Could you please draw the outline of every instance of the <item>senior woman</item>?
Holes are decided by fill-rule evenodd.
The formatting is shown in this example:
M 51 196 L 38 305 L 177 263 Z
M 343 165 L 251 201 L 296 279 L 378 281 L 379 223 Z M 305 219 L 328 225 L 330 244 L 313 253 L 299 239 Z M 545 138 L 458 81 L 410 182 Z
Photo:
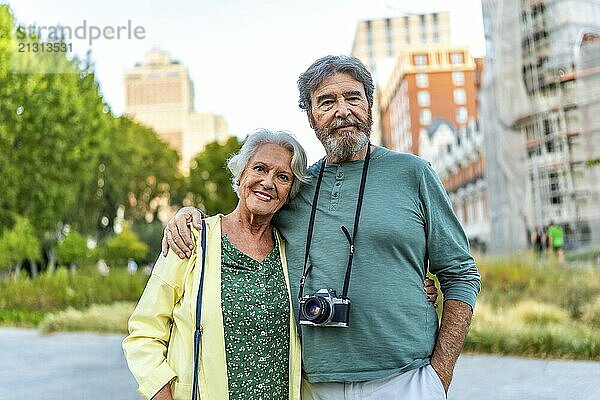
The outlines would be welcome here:
M 202 303 L 202 335 L 199 359 L 198 391 L 202 400 L 223 399 L 300 399 L 300 348 L 292 309 L 283 240 L 271 224 L 272 217 L 288 200 L 297 194 L 306 170 L 306 155 L 300 144 L 289 133 L 261 130 L 249 136 L 239 152 L 229 160 L 228 166 L 233 175 L 234 189 L 239 198 L 236 209 L 227 215 L 217 215 L 206 219 L 206 253 Z M 200 278 L 199 234 L 195 230 L 196 245 L 191 258 L 182 260 L 170 251 L 166 258 L 159 257 L 149 281 L 129 322 L 129 336 L 124 340 L 123 345 L 129 367 L 139 384 L 139 392 L 144 398 L 161 399 L 190 399 L 193 385 L 193 350 L 197 295 Z

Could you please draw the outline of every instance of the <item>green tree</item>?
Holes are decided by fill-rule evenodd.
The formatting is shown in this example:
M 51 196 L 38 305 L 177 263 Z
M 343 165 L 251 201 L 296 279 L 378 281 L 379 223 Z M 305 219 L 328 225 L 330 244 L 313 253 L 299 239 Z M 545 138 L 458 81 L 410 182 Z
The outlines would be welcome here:
M 105 135 L 106 145 L 101 149 L 93 177 L 82 186 L 79 206 L 72 210 L 73 214 L 71 219 L 79 231 L 97 235 L 101 237 L 112 232 L 119 208 L 124 207 L 125 219 L 131 221 L 151 221 L 155 219 L 161 205 L 168 201 L 168 195 L 173 182 L 177 180 L 179 173 L 177 169 L 179 155 L 159 138 L 155 132 L 124 117 L 111 120 L 111 127 Z
M 61 265 L 68 266 L 72 269 L 76 265 L 81 265 L 86 259 L 88 251 L 87 246 L 87 241 L 82 235 L 75 231 L 70 231 L 64 240 L 58 244 L 56 251 L 57 262 Z
M 39 237 L 44 237 L 44 246 L 50 259 L 62 226 L 69 225 L 79 232 L 101 238 L 111 232 L 119 209 L 124 209 L 127 220 L 152 220 L 156 216 L 160 203 L 165 205 L 172 182 L 179 182 L 177 169 L 178 155 L 159 139 L 155 132 L 124 117 L 114 117 L 101 96 L 89 52 L 85 60 L 67 58 L 67 54 L 31 53 L 18 53 L 17 48 L 17 26 L 7 5 L 0 5 L 0 130 L 0 180 L 3 184 L 3 193 L 0 197 L 0 232 L 14 223 L 13 215 L 22 215 L 36 222 L 34 227 Z M 29 35 L 25 40 L 39 44 L 38 38 Z
M 0 269 L 14 269 L 18 274 L 24 261 L 29 261 L 32 265 L 32 269 L 34 276 L 37 271 L 37 264 L 41 259 L 40 244 L 35 234 L 35 230 L 27 218 L 16 216 L 14 226 L 10 229 L 5 230 L 0 237 Z
M 155 219 L 149 223 L 145 221 L 137 221 L 132 223 L 132 229 L 142 242 L 146 243 L 149 247 L 149 251 L 146 258 L 140 261 L 147 263 L 154 262 L 161 251 L 161 243 L 164 230 L 164 226 L 159 219 Z
M 208 214 L 214 214 L 219 212 L 227 213 L 234 209 L 238 201 L 238 199 L 231 186 L 231 175 L 226 165 L 227 160 L 241 148 L 241 143 L 237 137 L 231 137 L 223 145 L 216 142 L 208 144 L 203 151 L 198 154 L 191 163 L 190 173 L 185 186 L 186 193 L 184 197 L 184 203 L 190 204 L 203 210 Z
M 43 232 L 55 232 L 59 221 L 67 222 L 66 217 L 77 203 L 80 193 L 81 183 L 91 179 L 100 149 L 107 146 L 103 139 L 109 126 L 111 116 L 106 113 L 106 106 L 99 94 L 90 60 L 68 59 L 65 53 L 59 56 L 37 53 L 17 52 L 16 30 L 13 18 L 6 5 L 0 5 L 0 108 L 0 180 L 6 188 L 6 195 L 0 196 L 0 220 L 2 227 L 11 226 L 14 222 L 12 215 L 22 215 L 35 222 L 34 228 L 40 237 Z M 28 37 L 29 42 L 39 43 L 35 37 Z
M 135 233 L 128 227 L 124 227 L 120 233 L 109 239 L 105 243 L 103 251 L 105 259 L 110 266 L 120 266 L 125 267 L 129 258 L 140 262 L 145 260 L 149 250 L 148 245 L 140 241 Z

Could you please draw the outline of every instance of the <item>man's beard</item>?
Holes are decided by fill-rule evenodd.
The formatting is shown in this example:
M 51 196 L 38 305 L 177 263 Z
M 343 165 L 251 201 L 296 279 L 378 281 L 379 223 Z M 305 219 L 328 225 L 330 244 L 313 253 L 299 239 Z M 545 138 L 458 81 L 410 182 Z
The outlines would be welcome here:
M 328 157 L 341 161 L 347 160 L 353 156 L 369 143 L 371 124 L 372 126 L 372 118 L 370 114 L 366 122 L 362 122 L 352 115 L 350 115 L 346 118 L 336 118 L 329 126 L 315 130 L 317 136 L 323 145 L 326 151 Z M 358 133 L 354 134 L 351 130 L 340 130 L 334 133 L 335 130 L 342 127 L 353 127 L 358 128 Z

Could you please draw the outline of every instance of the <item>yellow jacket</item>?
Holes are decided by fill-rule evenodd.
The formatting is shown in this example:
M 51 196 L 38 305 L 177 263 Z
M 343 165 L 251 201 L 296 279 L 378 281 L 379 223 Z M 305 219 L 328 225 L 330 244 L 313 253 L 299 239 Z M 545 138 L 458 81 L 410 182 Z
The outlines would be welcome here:
M 150 399 L 166 384 L 170 382 L 174 400 L 191 400 L 193 376 L 193 336 L 195 328 L 196 305 L 202 258 L 197 254 L 201 250 L 199 233 L 195 230 L 196 246 L 191 259 L 180 260 L 171 250 L 166 258 L 159 256 L 151 276 L 135 310 L 129 320 L 129 335 L 122 343 L 130 370 L 139 384 L 138 392 L 145 398 Z M 207 219 L 207 248 L 201 325 L 202 335 L 200 348 L 199 391 L 201 400 L 226 400 L 229 396 L 221 302 L 221 214 Z M 301 367 L 300 346 L 292 306 L 283 239 L 276 232 L 290 303 L 290 344 L 289 399 L 296 400 L 300 399 L 300 381 Z

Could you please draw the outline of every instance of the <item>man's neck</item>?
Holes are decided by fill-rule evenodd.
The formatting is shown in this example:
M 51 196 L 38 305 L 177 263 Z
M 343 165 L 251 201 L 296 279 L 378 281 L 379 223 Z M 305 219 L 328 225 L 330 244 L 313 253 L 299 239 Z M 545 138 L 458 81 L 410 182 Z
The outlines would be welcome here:
M 339 164 L 347 161 L 351 161 L 364 160 L 366 156 L 367 150 L 367 146 L 369 145 L 365 145 L 365 146 L 355 153 L 346 158 L 340 158 L 328 155 L 327 155 L 325 160 L 327 164 Z

